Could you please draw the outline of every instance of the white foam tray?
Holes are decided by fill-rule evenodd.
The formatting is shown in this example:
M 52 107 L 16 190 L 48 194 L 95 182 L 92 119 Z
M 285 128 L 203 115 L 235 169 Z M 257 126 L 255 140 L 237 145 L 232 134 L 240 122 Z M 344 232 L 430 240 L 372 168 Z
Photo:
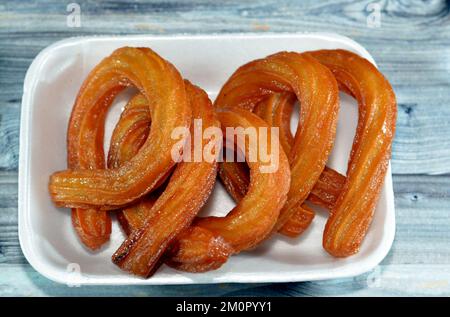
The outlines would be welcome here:
M 356 52 L 374 63 L 369 53 L 359 44 L 348 38 L 334 34 L 285 34 L 280 35 L 253 35 L 159 36 L 90 37 L 72 38 L 58 42 L 46 48 L 35 59 L 26 73 L 22 103 L 19 170 L 19 238 L 24 255 L 34 268 L 49 279 L 62 283 L 79 284 L 172 284 L 246 282 L 279 282 L 306 281 L 354 276 L 372 269 L 386 256 L 393 242 L 395 227 L 393 195 L 391 172 L 389 168 L 370 230 L 358 254 L 345 259 L 336 259 L 327 254 L 322 247 L 322 234 L 327 215 L 325 211 L 319 211 L 311 227 L 299 239 L 290 239 L 277 235 L 254 250 L 234 256 L 218 270 L 200 274 L 183 273 L 163 265 L 151 279 L 142 279 L 125 273 L 111 263 L 110 256 L 125 238 L 118 225 L 114 223 L 110 242 L 99 252 L 93 254 L 81 245 L 72 229 L 69 209 L 56 209 L 50 199 L 47 189 L 49 174 L 66 168 L 66 129 L 73 102 L 83 80 L 94 66 L 115 49 L 122 46 L 145 46 L 153 49 L 176 66 L 185 78 L 202 87 L 214 98 L 225 81 L 237 67 L 251 60 L 284 50 L 303 52 L 308 50 L 340 48 Z M 341 94 L 341 106 L 336 143 L 328 164 L 339 171 L 344 173 L 356 126 L 357 114 L 356 103 L 349 97 Z M 213 195 L 202 213 L 225 214 L 235 205 L 218 181 Z M 108 115 L 105 142 L 109 142 L 110 133 L 128 96 L 121 95 Z

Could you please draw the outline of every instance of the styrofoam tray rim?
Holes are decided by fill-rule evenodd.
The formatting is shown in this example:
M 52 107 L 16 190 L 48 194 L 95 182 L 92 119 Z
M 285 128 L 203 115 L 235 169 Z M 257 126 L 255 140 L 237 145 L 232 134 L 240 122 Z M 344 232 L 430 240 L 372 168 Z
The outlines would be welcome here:
M 30 203 L 28 187 L 30 168 L 29 163 L 30 137 L 29 125 L 33 110 L 31 106 L 32 102 L 29 92 L 33 90 L 37 81 L 39 70 L 51 52 L 63 46 L 86 41 L 105 41 L 129 39 L 156 39 L 161 40 L 222 38 L 227 39 L 258 38 L 291 38 L 297 36 L 327 39 L 344 42 L 362 55 L 375 65 L 375 62 L 366 49 L 352 39 L 341 35 L 330 33 L 300 33 L 251 33 L 178 35 L 129 35 L 107 36 L 87 36 L 73 37 L 61 40 L 43 49 L 35 58 L 28 69 L 24 80 L 21 115 L 19 160 L 18 211 L 19 241 L 25 257 L 34 269 L 50 280 L 60 283 L 68 283 L 65 275 L 51 270 L 39 260 L 39 255 L 33 250 L 31 241 L 33 233 L 27 215 L 30 210 Z M 211 279 L 200 277 L 195 280 L 185 277 L 163 282 L 159 279 L 157 274 L 150 279 L 135 279 L 125 274 L 118 278 L 114 277 L 94 278 L 83 276 L 75 282 L 81 285 L 85 284 L 96 285 L 161 285 L 227 283 L 258 283 L 308 281 L 350 277 L 370 271 L 382 261 L 388 253 L 394 240 L 395 232 L 395 217 L 391 169 L 389 165 L 385 181 L 387 188 L 387 211 L 383 238 L 377 253 L 372 254 L 359 263 L 358 267 L 350 269 L 344 267 L 318 272 L 305 271 L 301 272 L 286 272 L 266 273 L 263 277 L 253 274 L 242 274 L 238 276 L 226 274 L 222 276 Z

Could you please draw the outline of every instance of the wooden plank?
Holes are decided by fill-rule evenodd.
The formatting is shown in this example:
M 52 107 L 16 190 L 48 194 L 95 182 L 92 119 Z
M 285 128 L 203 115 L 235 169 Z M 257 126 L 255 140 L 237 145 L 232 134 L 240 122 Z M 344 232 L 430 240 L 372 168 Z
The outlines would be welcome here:
M 18 264 L 27 263 L 27 262 L 22 253 L 18 238 L 17 207 L 17 173 L 8 173 L 2 172 L 0 175 L 0 264 Z
M 438 265 L 422 264 L 420 265 L 381 265 L 377 267 L 371 272 L 352 278 L 313 282 L 297 283 L 287 283 L 250 287 L 236 291 L 227 293 L 230 296 L 267 296 L 267 294 L 274 294 L 274 296 L 447 296 L 450 292 L 450 267 L 447 265 Z
M 30 267 L 25 265 L 0 265 L 0 296 L 134 296 L 176 296 L 180 297 L 205 295 L 210 296 L 444 296 L 450 294 L 450 269 L 448 265 L 434 265 L 430 264 L 410 265 L 381 265 L 371 272 L 352 278 L 300 283 L 250 284 L 190 285 L 172 286 L 90 286 L 72 287 L 62 284 L 56 284 L 45 278 Z
M 45 278 L 27 265 L 4 265 L 0 264 L 0 296 L 185 296 L 188 294 L 191 296 L 200 296 L 206 294 L 213 296 L 222 296 L 229 292 L 236 291 L 249 286 L 243 284 L 199 285 L 155 286 L 92 286 L 70 287 L 68 285 L 55 283 Z
M 398 175 L 394 177 L 394 189 L 396 213 L 396 236 L 392 249 L 388 256 L 383 262 L 383 264 L 419 264 L 423 263 L 436 264 L 450 264 L 450 230 L 450 218 L 448 215 L 450 208 L 450 177 L 446 176 L 430 176 Z

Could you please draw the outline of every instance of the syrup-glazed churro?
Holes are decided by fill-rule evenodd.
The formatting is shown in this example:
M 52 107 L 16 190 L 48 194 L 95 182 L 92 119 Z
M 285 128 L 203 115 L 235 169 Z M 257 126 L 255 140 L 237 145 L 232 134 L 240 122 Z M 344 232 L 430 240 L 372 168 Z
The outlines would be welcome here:
M 118 168 L 136 155 L 145 142 L 150 131 L 151 119 L 150 105 L 143 94 L 137 94 L 129 101 L 121 115 L 119 120 L 112 133 L 108 155 L 108 168 Z M 125 233 L 129 234 L 134 230 L 140 227 L 145 221 L 151 208 L 160 194 L 160 189 L 157 184 L 158 188 L 153 192 L 142 198 L 136 203 L 115 212 L 118 220 Z M 170 174 L 170 170 L 166 177 L 161 178 L 159 183 L 162 184 Z
M 233 250 L 221 237 L 215 236 L 208 230 L 197 227 L 193 227 L 185 230 L 177 236 L 176 243 L 172 243 L 177 247 L 177 252 L 173 251 L 176 247 L 172 246 L 173 260 L 169 254 L 165 256 L 169 263 L 181 269 L 199 272 L 217 268 L 225 262 Z M 113 167 L 118 167 L 134 156 L 139 150 L 149 131 L 151 120 L 151 116 L 147 102 L 144 96 L 136 95 L 126 106 L 112 134 L 109 155 L 108 166 Z M 158 199 L 158 194 L 163 196 L 164 189 L 152 193 L 131 206 L 117 212 L 118 219 L 123 229 L 128 235 L 144 226 L 147 219 L 156 211 L 151 209 Z M 190 164 L 190 169 L 184 168 L 184 172 L 177 174 L 182 176 L 197 167 L 196 173 L 191 173 L 191 181 L 196 181 L 198 190 L 190 193 L 196 195 L 202 190 L 202 186 L 208 186 L 208 183 L 202 184 L 202 178 L 198 178 L 198 173 L 201 169 L 205 169 L 205 165 L 198 163 L 183 163 L 184 165 Z M 204 104 L 206 100 L 204 94 L 201 100 L 194 98 L 195 108 L 199 116 L 204 111 L 211 113 L 213 106 Z M 179 186 L 189 186 L 181 181 L 175 181 L 170 182 Z M 204 181 L 209 182 L 210 178 Z
M 151 104 L 152 125 L 148 138 L 137 155 L 117 169 L 72 169 L 53 174 L 50 179 L 49 190 L 55 205 L 67 207 L 98 207 L 104 209 L 113 209 L 130 203 L 152 190 L 175 164 L 171 157 L 171 150 L 179 142 L 170 138 L 173 130 L 178 127 L 189 127 L 191 119 L 191 111 L 187 98 L 183 80 L 177 70 L 168 62 L 149 49 L 124 47 L 117 50 L 94 68 L 85 81 L 78 95 L 70 120 L 68 132 L 68 141 L 69 153 L 73 152 L 74 147 L 85 152 L 77 146 L 80 135 L 88 136 L 100 128 L 96 122 L 106 112 L 116 94 L 127 86 L 133 85 L 138 88 Z M 89 157 L 90 153 L 84 153 L 78 157 Z M 69 156 L 69 167 L 73 159 Z
M 334 141 L 339 103 L 337 83 L 332 73 L 325 67 L 309 56 L 296 53 L 282 52 L 249 63 L 239 68 L 230 78 L 222 88 L 215 102 L 216 108 L 239 107 L 251 110 L 262 100 L 275 93 L 294 93 L 301 104 L 302 109 L 290 156 L 292 179 L 287 201 L 280 214 L 275 230 L 279 230 L 296 211 L 306 199 L 323 171 Z
M 254 110 L 255 113 L 266 121 L 270 125 L 279 128 L 280 142 L 283 148 L 286 153 L 291 153 L 294 137 L 291 132 L 290 123 L 292 113 L 296 99 L 292 93 L 282 93 L 278 94 L 274 94 L 257 104 Z M 328 209 L 331 209 L 335 202 L 345 181 L 345 176 L 326 166 L 307 199 L 313 203 Z M 305 213 L 310 214 L 311 210 Z
M 187 229 L 195 216 L 206 201 L 210 194 L 215 182 L 217 167 L 215 155 L 212 161 L 204 160 L 197 162 L 184 161 L 178 164 L 161 196 L 157 199 L 148 211 L 143 225 L 131 231 L 129 236 L 115 253 L 112 258 L 114 263 L 123 269 L 132 273 L 143 276 L 148 276 L 152 274 L 161 262 L 160 260 L 166 249 L 170 247 L 180 233 Z M 186 86 L 187 92 L 193 111 L 193 118 L 202 120 L 202 128 L 219 127 L 212 105 L 205 92 L 187 82 Z M 202 149 L 208 145 L 214 150 L 214 144 L 223 140 L 212 137 L 203 141 Z M 192 155 L 194 155 L 194 148 L 192 147 Z M 195 134 L 191 130 L 191 135 Z M 190 128 L 193 129 L 193 123 Z
M 103 140 L 103 128 L 105 120 L 105 112 L 100 112 L 96 121 L 90 121 L 88 129 L 93 133 L 86 134 L 68 135 L 68 166 L 72 169 L 101 169 L 105 167 L 104 159 Z M 85 209 L 79 208 L 73 208 L 71 212 L 72 223 L 75 230 L 82 243 L 91 250 L 96 250 L 109 240 L 111 229 L 111 219 L 107 211 L 103 211 L 95 208 L 89 208 Z M 94 107 L 98 108 L 102 100 Z M 116 94 L 117 90 L 110 93 Z
M 357 99 L 359 110 L 358 124 L 349 160 L 346 181 L 326 225 L 323 237 L 323 246 L 331 254 L 338 257 L 345 257 L 354 254 L 358 251 L 370 225 L 387 170 L 394 136 L 397 111 L 395 96 L 390 84 L 374 65 L 356 54 L 343 50 L 323 50 L 307 53 L 326 66 L 332 71 L 339 83 Z
M 294 104 L 296 100 L 295 95 L 288 93 L 281 93 L 272 95 L 261 102 L 255 107 L 254 112 L 263 119 L 270 125 L 279 128 L 279 136 L 281 145 L 286 153 L 290 153 L 294 139 L 290 129 L 290 119 Z M 328 209 L 332 208 L 336 200 L 345 181 L 345 176 L 326 166 L 319 179 L 313 188 L 307 199 L 313 203 Z M 219 175 L 227 190 L 235 200 L 239 200 L 245 193 L 248 185 L 248 168 L 244 162 L 224 162 L 219 165 Z M 311 214 L 312 211 L 306 211 L 306 216 Z
M 296 99 L 294 94 L 290 93 L 280 93 L 278 94 L 273 94 L 256 105 L 254 112 L 263 119 L 270 125 L 279 128 L 279 133 L 280 143 L 286 153 L 290 153 L 294 140 L 293 136 L 290 129 L 290 122 L 291 116 Z M 330 210 L 336 201 L 345 180 L 345 177 L 332 169 L 326 166 L 313 188 L 307 199 L 314 204 L 321 206 Z M 219 175 L 226 189 L 237 202 L 245 195 L 249 179 L 248 168 L 244 162 L 224 162 L 219 165 Z M 311 223 L 315 214 L 313 210 L 302 203 L 292 215 L 286 223 L 279 231 L 282 234 L 292 237 L 296 237 L 303 233 Z

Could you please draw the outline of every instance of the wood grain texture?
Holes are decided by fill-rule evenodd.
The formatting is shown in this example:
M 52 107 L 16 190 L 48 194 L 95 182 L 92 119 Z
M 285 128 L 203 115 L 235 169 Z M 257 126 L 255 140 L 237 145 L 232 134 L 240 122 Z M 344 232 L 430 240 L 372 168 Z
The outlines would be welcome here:
M 0 278 L 0 295 L 197 295 L 389 295 L 450 295 L 450 217 L 450 179 L 449 175 L 429 176 L 423 174 L 450 174 L 450 0 L 417 1 L 374 1 L 380 5 L 380 28 L 368 27 L 369 6 L 373 1 L 316 0 L 298 1 L 266 0 L 258 1 L 215 1 L 211 0 L 181 1 L 75 1 L 81 6 L 81 28 L 69 28 L 66 23 L 66 2 L 51 0 L 35 1 L 0 1 Z M 379 67 L 392 83 L 399 103 L 398 124 L 392 159 L 397 219 L 397 236 L 391 252 L 376 271 L 355 278 L 321 282 L 257 285 L 230 285 L 159 287 L 93 287 L 71 288 L 53 283 L 38 274 L 28 265 L 21 252 L 17 236 L 17 180 L 20 110 L 23 80 L 28 67 L 38 52 L 55 41 L 72 36 L 102 34 L 149 34 L 160 35 L 213 33 L 218 34 L 239 32 L 277 33 L 288 32 L 336 32 L 350 37 L 365 46 L 374 57 Z

